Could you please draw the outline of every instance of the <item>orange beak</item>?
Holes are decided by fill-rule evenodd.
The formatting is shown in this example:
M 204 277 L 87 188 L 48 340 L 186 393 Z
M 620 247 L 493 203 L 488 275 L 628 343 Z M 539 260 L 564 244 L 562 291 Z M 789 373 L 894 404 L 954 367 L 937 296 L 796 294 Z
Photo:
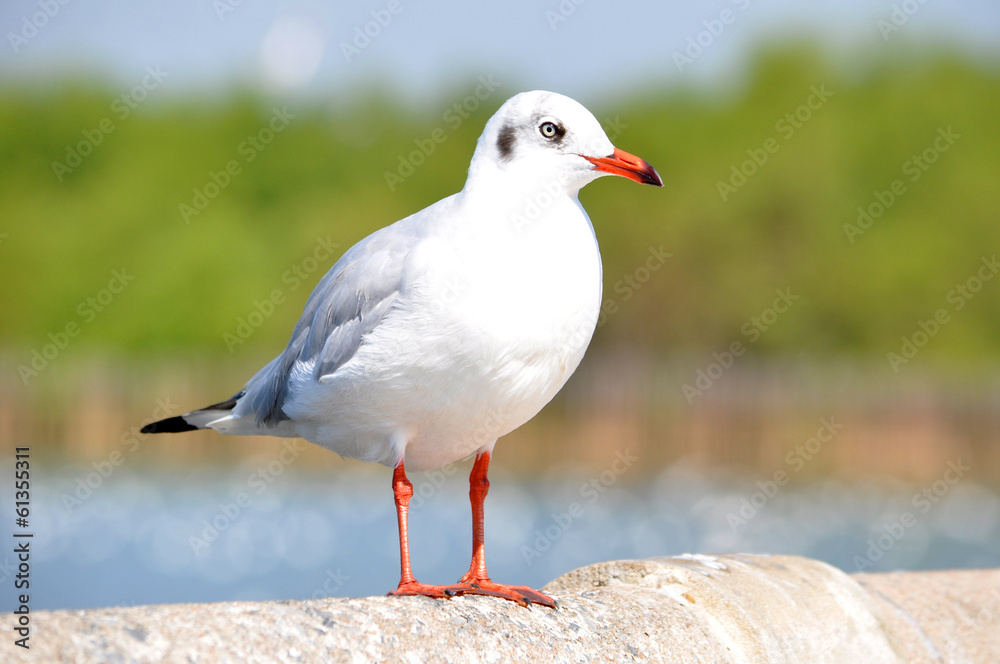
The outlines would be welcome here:
M 594 170 L 625 177 L 642 184 L 648 184 L 663 187 L 663 182 L 655 169 L 648 163 L 642 159 L 615 147 L 613 153 L 610 157 L 592 157 L 580 155 L 594 164 Z

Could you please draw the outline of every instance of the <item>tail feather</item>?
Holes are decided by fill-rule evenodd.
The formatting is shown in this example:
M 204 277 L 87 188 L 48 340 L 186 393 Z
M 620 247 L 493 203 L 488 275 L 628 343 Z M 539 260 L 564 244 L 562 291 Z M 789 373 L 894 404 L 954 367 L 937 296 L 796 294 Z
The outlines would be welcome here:
M 225 416 L 232 411 L 239 399 L 244 395 L 246 391 L 242 391 L 227 400 L 195 411 L 168 418 L 146 425 L 141 429 L 141 433 L 174 433 L 208 428 L 209 423 Z

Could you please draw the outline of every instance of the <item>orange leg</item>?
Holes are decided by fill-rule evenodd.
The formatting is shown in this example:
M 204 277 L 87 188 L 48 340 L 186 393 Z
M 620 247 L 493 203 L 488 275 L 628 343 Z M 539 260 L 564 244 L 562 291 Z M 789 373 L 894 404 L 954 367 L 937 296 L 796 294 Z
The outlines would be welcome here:
M 490 458 L 489 451 L 477 455 L 470 477 L 470 499 L 472 510 L 472 558 L 469 570 L 460 580 L 461 585 L 468 585 L 469 589 L 459 594 L 480 594 L 500 597 L 514 601 L 525 606 L 535 603 L 554 608 L 556 604 L 550 597 L 529 587 L 500 584 L 491 581 L 487 572 L 485 560 L 484 527 L 484 501 L 489 489 L 488 471 Z
M 514 586 L 495 583 L 490 580 L 486 569 L 485 558 L 483 505 L 490 484 L 487 476 L 490 456 L 488 452 L 477 456 L 470 477 L 470 499 L 472 506 L 473 555 L 469 570 L 456 585 L 431 585 L 418 582 L 413 575 L 410 562 L 408 542 L 408 513 L 409 501 L 413 494 L 413 488 L 406 476 L 403 461 L 396 467 L 393 474 L 393 487 L 397 512 L 400 544 L 401 577 L 397 589 L 387 594 L 394 596 L 407 595 L 422 595 L 439 598 L 450 598 L 454 596 L 470 594 L 494 596 L 514 601 L 524 606 L 535 603 L 554 608 L 555 604 L 551 597 L 525 586 Z
M 469 571 L 461 578 L 460 583 L 470 583 L 474 581 L 489 581 L 485 560 L 484 525 L 484 502 L 489 489 L 488 471 L 490 456 L 489 452 L 478 454 L 469 477 L 470 489 L 469 493 L 472 512 L 472 558 Z
M 413 494 L 413 488 L 405 473 L 404 463 L 400 461 L 393 473 L 393 488 L 396 507 L 399 534 L 401 575 L 400 581 L 396 590 L 387 594 L 392 595 L 423 595 L 440 598 L 449 598 L 457 594 L 451 586 L 439 586 L 424 584 L 417 581 L 413 575 L 410 560 L 408 538 L 408 511 L 410 499 Z

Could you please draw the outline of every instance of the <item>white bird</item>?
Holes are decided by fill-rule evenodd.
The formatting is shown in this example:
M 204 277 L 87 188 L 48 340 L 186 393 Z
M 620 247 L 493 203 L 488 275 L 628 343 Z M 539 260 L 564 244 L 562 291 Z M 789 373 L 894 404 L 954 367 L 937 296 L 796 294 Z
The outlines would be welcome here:
M 264 367 L 230 400 L 146 426 L 143 433 L 158 433 L 210 428 L 225 434 L 301 437 L 347 457 L 391 466 L 400 540 L 401 580 L 393 595 L 421 594 L 436 597 L 482 594 L 554 607 L 551 598 L 531 588 L 494 583 L 486 572 L 483 537 L 483 504 L 488 488 L 488 464 L 497 439 L 527 422 L 551 400 L 579 365 L 594 331 L 601 306 L 603 268 L 592 223 L 578 200 L 579 189 L 602 175 L 620 175 L 640 183 L 662 186 L 661 178 L 647 162 L 614 147 L 596 118 L 577 101 L 552 92 L 534 91 L 514 95 L 491 117 L 478 141 L 463 190 L 370 235 L 346 252 L 315 287 L 283 353 Z M 470 569 L 455 586 L 434 586 L 417 582 L 410 567 L 407 524 L 408 504 L 413 491 L 404 471 L 432 469 L 476 455 L 469 482 L 473 516 L 473 555 Z

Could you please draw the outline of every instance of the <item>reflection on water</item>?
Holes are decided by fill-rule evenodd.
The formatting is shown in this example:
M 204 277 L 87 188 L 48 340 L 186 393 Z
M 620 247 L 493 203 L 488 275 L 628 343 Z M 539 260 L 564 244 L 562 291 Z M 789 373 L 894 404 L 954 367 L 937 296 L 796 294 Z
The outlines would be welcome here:
M 246 472 L 153 473 L 122 467 L 88 495 L 80 483 L 94 468 L 41 469 L 33 476 L 32 523 L 35 532 L 31 573 L 32 609 L 65 608 L 135 604 L 382 594 L 398 581 L 398 548 L 388 470 L 373 468 L 323 477 L 287 472 L 266 482 L 250 482 Z M 815 557 L 849 571 L 1000 566 L 1000 495 L 954 473 L 927 485 L 826 480 L 800 486 L 779 486 L 737 476 L 700 474 L 678 464 L 638 487 L 612 472 L 569 476 L 554 474 L 530 484 L 496 472 L 486 506 L 487 559 L 493 579 L 541 586 L 558 575 L 582 565 L 612 559 L 733 551 L 787 553 Z M 412 555 L 418 579 L 438 583 L 453 582 L 468 568 L 470 531 L 465 464 L 450 474 L 412 474 L 417 492 L 411 518 Z M 0 553 L 0 598 L 0 609 L 12 611 L 12 557 Z M 13 495 L 13 486 L 3 477 L 4 505 Z

